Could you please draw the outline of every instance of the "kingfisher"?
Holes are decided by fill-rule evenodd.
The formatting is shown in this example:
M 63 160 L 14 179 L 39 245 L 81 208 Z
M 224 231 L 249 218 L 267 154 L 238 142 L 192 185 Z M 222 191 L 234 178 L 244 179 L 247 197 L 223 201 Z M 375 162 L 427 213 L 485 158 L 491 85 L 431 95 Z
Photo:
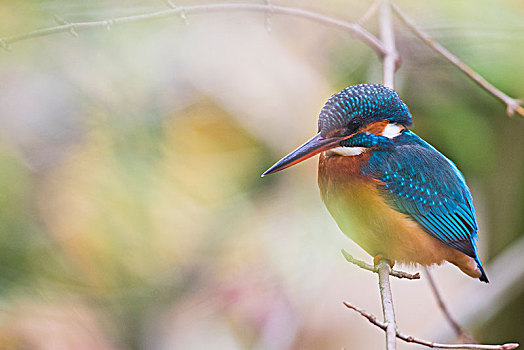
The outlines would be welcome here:
M 376 265 L 382 259 L 388 259 L 392 267 L 397 262 L 404 264 L 417 264 L 427 266 L 447 261 L 455 265 L 467 275 L 487 283 L 488 279 L 483 269 L 476 247 L 478 227 L 471 194 L 463 176 L 453 162 L 409 129 L 412 124 L 412 116 L 407 106 L 393 89 L 377 84 L 360 84 L 351 86 L 331 96 L 321 110 L 318 122 L 318 133 L 305 143 L 270 167 L 262 176 L 277 172 L 319 154 L 318 184 L 323 202 L 341 230 L 373 257 Z

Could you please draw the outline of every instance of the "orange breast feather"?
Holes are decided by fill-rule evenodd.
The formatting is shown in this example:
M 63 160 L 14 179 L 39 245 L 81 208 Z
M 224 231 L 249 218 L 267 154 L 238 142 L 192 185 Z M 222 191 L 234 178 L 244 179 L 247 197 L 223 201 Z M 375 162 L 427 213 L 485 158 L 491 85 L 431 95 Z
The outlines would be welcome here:
M 354 156 L 340 156 L 336 155 L 327 157 L 321 153 L 319 163 L 318 182 L 322 199 L 342 231 L 371 255 L 375 256 L 380 254 L 394 262 L 411 263 L 417 263 L 425 265 L 439 264 L 447 260 L 457 265 L 472 277 L 476 277 L 476 265 L 473 260 L 464 254 L 448 246 L 424 231 L 418 224 L 406 215 L 398 212 L 389 206 L 381 196 L 377 187 L 378 181 L 363 175 L 360 170 L 362 165 L 370 159 L 370 151 Z

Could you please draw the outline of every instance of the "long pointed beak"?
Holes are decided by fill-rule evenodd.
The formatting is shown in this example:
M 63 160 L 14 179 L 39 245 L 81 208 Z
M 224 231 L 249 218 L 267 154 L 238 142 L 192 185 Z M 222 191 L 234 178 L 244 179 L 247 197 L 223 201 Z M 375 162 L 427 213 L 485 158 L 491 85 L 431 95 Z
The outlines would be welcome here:
M 338 146 L 341 141 L 349 137 L 350 136 L 340 137 L 336 137 L 322 138 L 319 133 L 302 145 L 284 157 L 267 170 L 261 175 L 262 177 L 279 171 L 301 162 L 322 152 Z

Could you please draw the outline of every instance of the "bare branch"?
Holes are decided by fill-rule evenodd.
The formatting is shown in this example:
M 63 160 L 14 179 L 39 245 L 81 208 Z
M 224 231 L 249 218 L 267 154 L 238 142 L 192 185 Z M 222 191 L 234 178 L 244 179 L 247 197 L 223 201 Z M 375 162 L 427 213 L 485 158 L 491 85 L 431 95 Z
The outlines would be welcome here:
M 362 26 L 363 25 L 374 15 L 378 8 L 381 2 L 381 0 L 375 0 L 364 14 L 360 18 L 356 23 Z
M 434 50 L 453 64 L 480 86 L 503 102 L 506 106 L 506 113 L 511 117 L 515 112 L 524 117 L 524 107 L 521 106 L 521 101 L 510 97 L 495 87 L 479 74 L 472 69 L 453 54 L 437 42 L 432 39 L 429 35 L 417 27 L 413 20 L 406 16 L 400 8 L 393 3 L 393 9 L 405 25 L 419 38 Z
M 177 15 L 184 19 L 187 14 L 196 14 L 216 12 L 250 11 L 293 16 L 308 19 L 315 22 L 339 28 L 348 32 L 355 38 L 361 40 L 376 52 L 380 56 L 384 56 L 386 52 L 381 42 L 373 35 L 357 24 L 333 18 L 323 14 L 292 7 L 278 6 L 271 4 L 231 3 L 188 6 L 175 6 L 171 3 L 169 9 L 136 15 L 119 17 L 111 19 L 84 22 L 70 23 L 66 23 L 56 26 L 36 30 L 21 34 L 0 38 L 0 42 L 3 47 L 8 48 L 10 44 L 15 42 L 72 30 L 75 31 L 98 27 L 108 27 L 108 23 L 115 24 L 119 24 L 164 18 Z
M 519 343 L 508 343 L 500 345 L 465 344 L 445 344 L 427 341 L 416 337 L 406 335 L 396 330 L 395 336 L 400 339 L 406 342 L 419 344 L 430 348 L 449 349 L 462 349 L 485 350 L 509 350 L 519 348 Z M 344 305 L 350 309 L 354 310 L 367 319 L 373 324 L 385 331 L 388 329 L 388 324 L 380 321 L 373 315 L 358 307 L 353 305 L 348 302 L 344 302 Z
M 389 275 L 391 271 L 391 268 L 388 260 L 383 259 L 378 263 L 379 286 L 382 303 L 383 312 L 385 324 L 386 338 L 386 350 L 396 350 L 396 334 L 397 330 L 395 318 L 391 288 L 389 279 Z
M 395 40 L 391 12 L 391 5 L 390 0 L 382 0 L 379 17 L 380 34 L 380 38 L 384 46 L 386 52 L 383 58 L 383 84 L 389 88 L 394 89 L 394 74 L 400 63 L 399 56 L 395 46 Z
M 455 331 L 457 335 L 462 341 L 467 342 L 476 342 L 473 336 L 462 327 L 454 318 L 451 314 L 444 301 L 440 293 L 434 280 L 431 272 L 428 267 L 424 266 L 424 270 L 430 286 L 432 290 L 438 305 L 447 320 L 452 327 Z
M 66 25 L 71 24 L 60 17 L 56 15 L 54 15 L 54 18 L 56 22 L 60 25 Z M 69 29 L 69 31 L 73 37 L 78 37 L 78 35 L 76 31 L 74 26 L 70 26 L 72 27 Z
M 376 273 L 378 273 L 378 269 L 375 266 L 354 258 L 351 254 L 342 249 L 341 251 L 343 255 L 348 262 L 353 264 L 363 269 Z M 401 279 L 405 278 L 406 279 L 415 280 L 420 279 L 420 273 L 411 274 L 406 272 L 392 269 L 390 272 L 391 276 Z

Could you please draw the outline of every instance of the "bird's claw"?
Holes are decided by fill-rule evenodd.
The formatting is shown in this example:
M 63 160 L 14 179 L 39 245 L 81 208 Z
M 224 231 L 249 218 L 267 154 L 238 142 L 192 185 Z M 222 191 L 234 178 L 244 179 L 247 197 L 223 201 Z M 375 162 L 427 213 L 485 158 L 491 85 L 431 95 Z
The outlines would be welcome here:
M 373 258 L 374 266 L 377 267 L 382 259 L 383 260 L 389 261 L 388 262 L 391 268 L 393 268 L 395 264 L 395 261 L 393 261 L 384 257 L 382 254 L 378 254 Z

